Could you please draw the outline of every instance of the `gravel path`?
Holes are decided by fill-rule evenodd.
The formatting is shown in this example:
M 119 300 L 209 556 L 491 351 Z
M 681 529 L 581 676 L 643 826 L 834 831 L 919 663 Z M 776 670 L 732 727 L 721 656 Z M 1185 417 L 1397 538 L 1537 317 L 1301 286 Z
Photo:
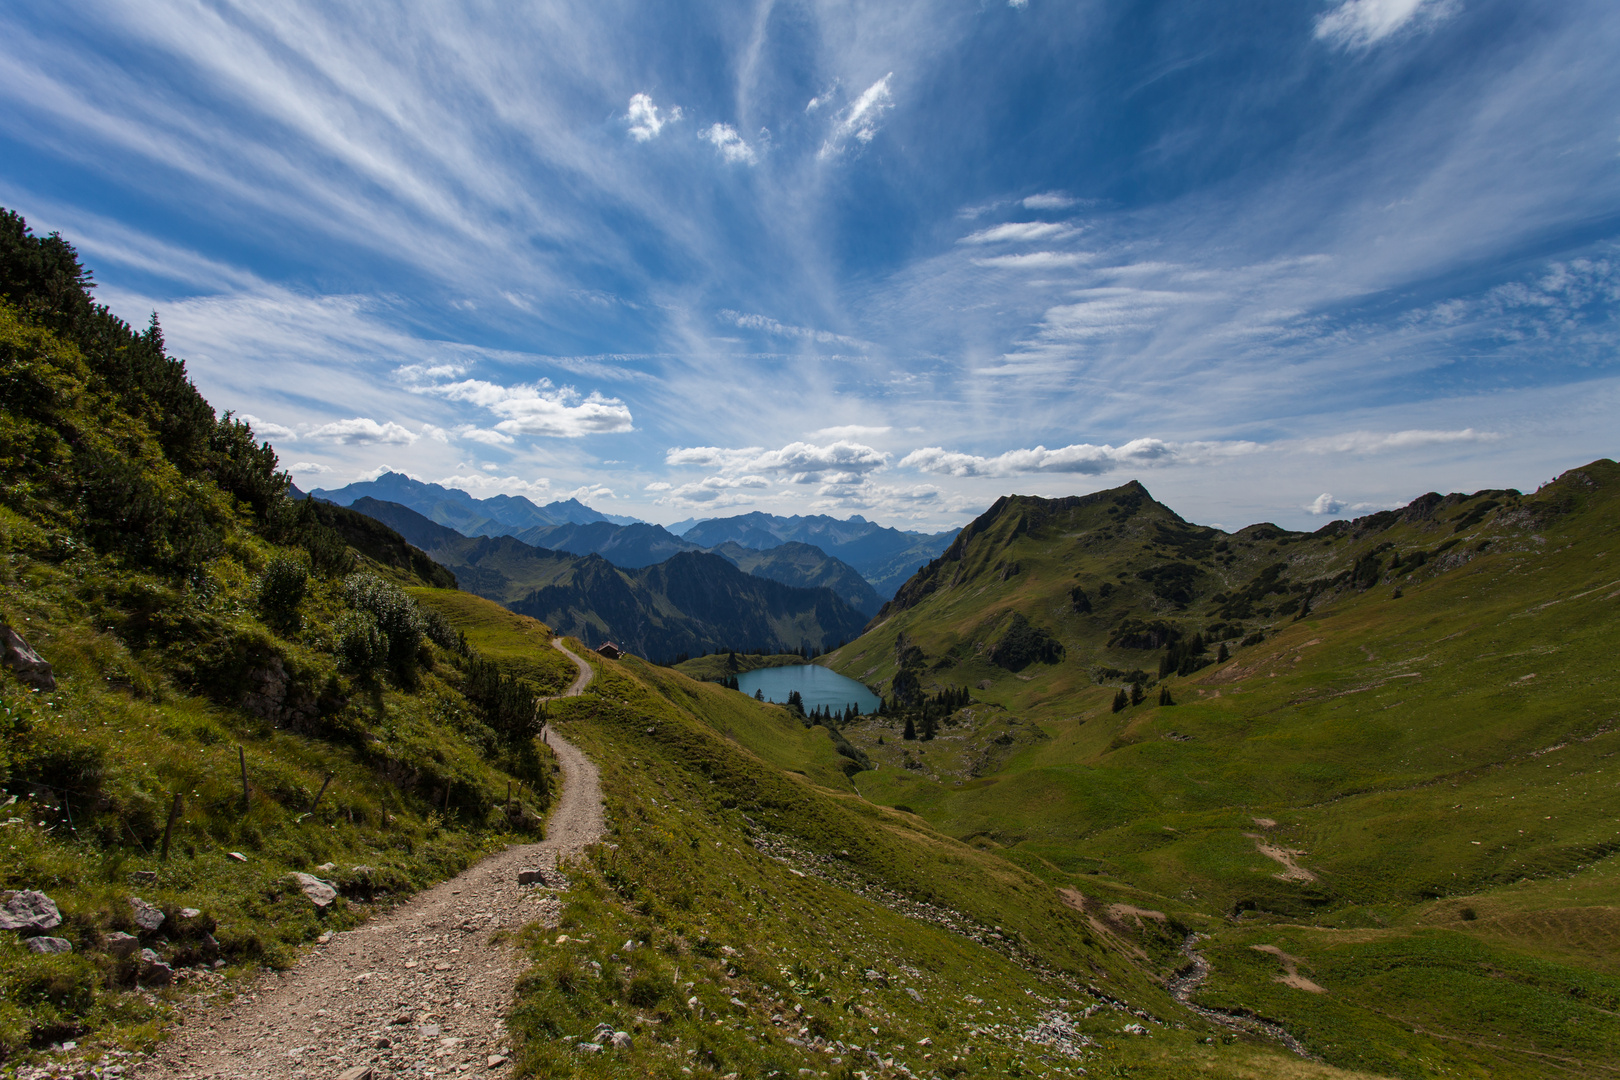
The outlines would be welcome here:
M 534 920 L 554 926 L 563 905 L 554 888 L 561 879 L 549 874 L 546 886 L 518 886 L 519 870 L 549 868 L 601 838 L 603 822 L 598 770 L 576 748 L 549 730 L 546 738 L 562 766 L 564 783 L 542 843 L 508 848 L 356 929 L 332 935 L 293 969 L 260 977 L 229 1005 L 194 1014 L 136 1074 L 143 1077 L 383 1080 L 390 1078 L 466 1075 L 501 1077 L 509 1072 L 505 1018 L 523 962 L 512 945 L 491 943 L 496 930 L 514 930 Z M 552 643 L 578 665 L 581 674 L 561 697 L 579 695 L 591 680 L 592 668 L 557 639 Z

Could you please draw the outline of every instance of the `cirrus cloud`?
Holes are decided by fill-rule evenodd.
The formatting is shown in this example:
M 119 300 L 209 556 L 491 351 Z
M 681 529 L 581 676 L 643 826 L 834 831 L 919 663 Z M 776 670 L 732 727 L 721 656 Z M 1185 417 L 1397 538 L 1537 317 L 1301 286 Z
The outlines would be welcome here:
M 1153 438 L 1138 438 L 1117 447 L 1111 445 L 1077 444 L 1051 449 L 1042 446 L 1008 451 L 994 457 L 986 457 L 931 447 L 914 450 L 897 464 L 926 472 L 959 477 L 1001 477 L 1045 473 L 1104 474 L 1122 466 L 1159 467 L 1174 464 L 1190 464 L 1216 458 L 1237 456 L 1261 450 L 1259 444 L 1241 441 L 1172 443 Z

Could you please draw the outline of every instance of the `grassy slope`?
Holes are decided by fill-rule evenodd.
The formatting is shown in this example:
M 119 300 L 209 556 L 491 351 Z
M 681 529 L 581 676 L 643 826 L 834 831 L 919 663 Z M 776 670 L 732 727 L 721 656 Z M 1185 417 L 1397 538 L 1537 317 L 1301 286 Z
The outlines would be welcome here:
M 912 806 L 949 834 L 1005 845 L 1010 856 L 1049 880 L 1157 906 L 1215 935 L 1207 1003 L 1253 1008 L 1283 1020 L 1329 1061 L 1404 1075 L 1532 1075 L 1616 1065 L 1620 984 L 1610 955 L 1620 933 L 1615 854 L 1620 848 L 1620 790 L 1612 707 L 1613 601 L 1620 584 L 1610 553 L 1620 519 L 1620 468 L 1600 462 L 1523 501 L 1531 508 L 1561 505 L 1568 513 L 1538 520 L 1506 507 L 1461 532 L 1469 561 L 1449 568 L 1435 563 L 1364 592 L 1348 589 L 1228 662 L 1167 683 L 1179 705 L 1110 711 L 1114 690 L 1087 677 L 1099 666 L 1150 667 L 1141 653 L 1106 649 L 1053 595 L 1102 569 L 1051 536 L 1013 539 L 1002 557 L 1022 562 L 1022 575 L 939 592 L 831 658 L 846 674 L 879 674 L 901 629 L 935 658 L 970 640 L 991 595 L 1067 632 L 1067 658 L 1013 675 L 971 658 L 933 678 L 992 682 L 933 744 L 898 743 L 891 728 L 850 729 L 849 739 L 890 767 L 853 778 L 868 798 Z M 1409 522 L 1366 538 L 1313 538 L 1286 548 L 1294 565 L 1323 575 L 1385 541 L 1407 551 L 1457 534 Z M 1329 992 L 1322 996 L 1273 981 L 1284 969 L 1256 943 L 1280 947 Z M 1261 844 L 1290 851 L 1315 880 L 1278 880 L 1282 865 L 1257 850 Z
M 203 403 L 154 334 L 139 338 L 103 311 L 80 305 L 82 346 L 0 302 L 0 479 L 0 621 L 17 629 L 54 668 L 56 690 L 37 692 L 0 670 L 0 889 L 42 889 L 57 903 L 72 953 L 42 956 L 26 951 L 15 933 L 0 934 L 0 1062 L 8 1066 L 57 1040 L 77 1039 L 83 1051 L 155 1038 L 184 985 L 213 992 L 238 973 L 292 962 L 299 944 L 463 867 L 514 834 L 502 812 L 510 764 L 543 767 L 498 750 L 476 704 L 463 697 L 463 657 L 425 640 L 402 666 L 356 672 L 341 663 L 335 648 L 343 620 L 355 617 L 341 575 L 368 567 L 397 582 L 446 580 L 392 533 L 332 514 L 325 526 L 285 500 L 273 453 Z M 136 895 L 166 910 L 167 922 L 140 940 L 177 968 L 177 986 L 136 992 L 137 963 L 108 953 L 107 934 L 136 931 L 129 900 Z M 276 557 L 319 566 L 295 611 L 273 618 L 259 602 L 260 575 Z M 343 896 L 320 914 L 287 879 L 289 871 L 313 871 L 327 862 Z M 71 250 L 53 240 L 69 284 L 52 297 L 75 297 Z M 231 476 L 256 482 L 257 505 L 221 485 Z M 33 243 L 7 218 L 11 255 Z M 162 835 L 179 795 L 167 862 L 161 859 Z M 160 392 L 190 408 L 184 413 L 151 402 Z M 250 804 L 242 809 L 241 762 L 246 759 Z M 118 389 L 133 370 L 148 383 Z M 344 548 L 351 532 L 362 551 Z
M 572 683 L 577 673 L 573 663 L 551 646 L 552 632 L 546 625 L 530 617 L 516 614 L 491 601 L 469 593 L 452 590 L 417 587 L 409 591 L 420 603 L 441 613 L 466 636 L 468 643 L 481 654 L 501 663 L 504 670 L 517 677 L 527 679 L 545 694 L 558 693 Z
M 873 805 L 853 795 L 824 729 L 806 729 L 786 711 L 637 660 L 607 661 L 589 656 L 599 675 L 585 696 L 552 704 L 552 722 L 601 764 L 611 836 L 570 869 L 572 884 L 561 930 L 529 938 L 534 966 L 522 984 L 515 1018 L 525 1075 L 676 1077 L 698 1073 L 897 1075 L 882 1059 L 927 1075 L 1072 1075 L 1076 1067 L 1129 1070 L 1129 1076 L 1323 1077 L 1348 1075 L 1249 1041 L 1221 1041 L 1172 1002 L 1108 928 L 1064 904 L 1052 886 L 994 853 L 952 841 L 913 816 Z M 1068 1012 L 1077 1031 L 1095 1040 L 1081 1063 L 1022 1037 L 1047 1012 Z M 632 1048 L 587 1056 L 572 1048 L 603 1022 L 633 1034 Z M 1101 1002 L 1097 993 L 1147 1013 L 1148 1038 L 1120 1034 L 1137 1017 Z M 824 1038 L 831 1054 L 804 1044 Z

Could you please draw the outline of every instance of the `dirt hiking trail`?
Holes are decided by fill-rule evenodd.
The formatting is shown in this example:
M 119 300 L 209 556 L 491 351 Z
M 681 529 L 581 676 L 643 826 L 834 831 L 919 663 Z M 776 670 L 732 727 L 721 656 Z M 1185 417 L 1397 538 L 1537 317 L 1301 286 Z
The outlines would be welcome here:
M 561 764 L 564 782 L 542 843 L 510 847 L 353 930 L 333 934 L 290 970 L 258 977 L 230 1005 L 189 1013 L 183 1026 L 135 1074 L 143 1078 L 366 1080 L 455 1075 L 502 1077 L 510 1071 L 505 1020 L 524 961 L 512 944 L 491 944 L 495 930 L 515 930 L 534 920 L 554 925 L 563 906 L 552 887 L 518 886 L 519 870 L 554 869 L 559 858 L 574 854 L 601 838 L 604 823 L 598 770 L 573 746 L 549 729 L 546 738 Z M 552 643 L 579 667 L 579 678 L 559 697 L 578 696 L 591 681 L 592 669 L 557 638 Z

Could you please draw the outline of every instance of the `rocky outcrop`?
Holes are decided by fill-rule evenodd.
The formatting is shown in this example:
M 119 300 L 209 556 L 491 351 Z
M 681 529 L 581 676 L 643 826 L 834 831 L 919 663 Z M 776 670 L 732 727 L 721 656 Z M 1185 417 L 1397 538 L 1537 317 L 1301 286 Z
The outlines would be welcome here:
M 43 892 L 28 890 L 3 894 L 5 903 L 0 909 L 0 929 L 19 931 L 45 931 L 61 925 L 62 919 L 55 902 Z
M 8 625 L 0 624 L 0 662 L 15 672 L 20 680 L 35 690 L 52 691 L 57 687 L 51 665 L 40 656 L 21 635 Z

